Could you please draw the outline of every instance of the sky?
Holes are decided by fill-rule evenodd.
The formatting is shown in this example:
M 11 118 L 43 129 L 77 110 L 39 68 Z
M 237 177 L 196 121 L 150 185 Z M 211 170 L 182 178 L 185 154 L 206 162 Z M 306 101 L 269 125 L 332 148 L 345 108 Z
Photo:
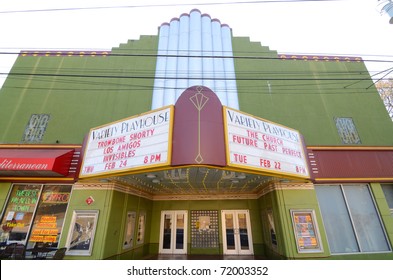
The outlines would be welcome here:
M 16 54 L 23 50 L 110 50 L 131 39 L 138 39 L 140 35 L 158 35 L 158 29 L 161 24 L 190 11 L 195 8 L 230 26 L 234 36 L 250 37 L 251 41 L 258 42 L 279 53 L 321 55 L 361 56 L 365 61 L 371 76 L 376 80 L 387 75 L 392 78 L 393 72 L 389 74 L 387 70 L 393 67 L 393 24 L 389 24 L 389 15 L 380 13 L 378 0 L 321 0 L 317 1 L 303 0 L 264 0 L 260 1 L 232 0 L 110 0 L 69 0 L 65 1 L 55 0 L 15 0 L 0 2 L 0 74 L 0 87 L 16 58 Z

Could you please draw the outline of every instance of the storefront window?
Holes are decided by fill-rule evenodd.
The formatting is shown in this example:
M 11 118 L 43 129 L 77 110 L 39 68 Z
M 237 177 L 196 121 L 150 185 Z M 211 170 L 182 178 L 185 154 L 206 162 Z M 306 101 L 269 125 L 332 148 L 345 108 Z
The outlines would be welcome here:
M 3 245 L 15 242 L 21 243 L 25 243 L 31 224 L 41 190 L 41 185 L 14 185 L 10 194 L 7 206 L 5 209 L 1 222 L 1 243 Z
M 377 211 L 370 191 L 368 185 L 321 185 L 316 187 L 316 191 L 326 231 L 330 249 L 332 254 L 354 253 L 361 252 L 382 252 L 391 250 L 383 227 Z
M 71 185 L 49 185 L 44 187 L 39 202 L 31 233 L 29 240 L 29 246 L 37 242 L 47 243 L 56 248 L 59 240 L 70 195 L 71 189 Z
M 67 208 L 72 185 L 51 185 L 15 184 L 12 189 L 1 221 L 1 242 L 3 246 L 10 243 L 16 242 L 26 244 L 28 248 L 34 246 L 37 242 L 42 243 L 46 243 L 51 246 L 56 247 L 58 243 L 63 225 L 65 213 Z

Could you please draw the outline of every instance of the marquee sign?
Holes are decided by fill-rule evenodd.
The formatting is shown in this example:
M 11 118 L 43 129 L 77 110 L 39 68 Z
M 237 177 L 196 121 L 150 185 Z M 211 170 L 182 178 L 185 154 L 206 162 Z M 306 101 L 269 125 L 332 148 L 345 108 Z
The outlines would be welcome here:
M 309 172 L 301 134 L 296 130 L 246 114 L 239 111 L 224 107 L 224 116 L 227 157 L 227 165 L 240 168 L 252 169 L 258 171 L 282 175 L 289 177 L 300 178 L 310 178 Z
M 165 165 L 169 165 L 171 156 L 171 143 L 173 119 L 173 106 L 169 106 L 161 109 L 125 119 L 106 125 L 91 129 L 88 138 L 85 150 L 84 158 L 80 173 L 81 178 L 128 172 L 135 170 Z

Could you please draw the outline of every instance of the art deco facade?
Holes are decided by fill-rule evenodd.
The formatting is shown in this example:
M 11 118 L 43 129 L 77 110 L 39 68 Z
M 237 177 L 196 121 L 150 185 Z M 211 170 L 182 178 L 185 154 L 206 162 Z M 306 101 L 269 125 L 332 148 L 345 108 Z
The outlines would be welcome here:
M 29 248 L 41 241 L 55 247 L 68 247 L 65 259 L 144 259 L 160 254 L 209 255 L 244 255 L 270 259 L 392 259 L 393 219 L 393 126 L 361 57 L 321 56 L 283 54 L 243 37 L 233 37 L 230 27 L 196 9 L 161 25 L 158 36 L 143 36 L 107 51 L 21 51 L 0 93 L 0 198 L 2 207 L 1 243 L 21 242 Z

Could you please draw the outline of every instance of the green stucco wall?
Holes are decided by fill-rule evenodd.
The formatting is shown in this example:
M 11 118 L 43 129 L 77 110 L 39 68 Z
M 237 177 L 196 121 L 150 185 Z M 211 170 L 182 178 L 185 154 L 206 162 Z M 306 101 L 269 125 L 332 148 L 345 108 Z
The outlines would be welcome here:
M 347 254 L 331 255 L 325 232 L 324 226 L 317 199 L 316 194 L 314 189 L 303 190 L 286 188 L 288 189 L 276 190 L 263 196 L 258 200 L 261 211 L 264 236 L 265 255 L 267 259 L 313 259 L 336 260 L 393 260 L 393 252 L 383 253 L 369 253 Z M 312 210 L 315 212 L 316 220 L 320 235 L 323 252 L 319 253 L 299 253 L 297 249 L 290 210 Z M 390 244 L 392 244 L 393 236 L 393 218 L 390 213 L 385 197 L 381 188 L 380 184 L 371 184 L 371 188 Z M 276 247 L 272 245 L 268 230 L 268 221 L 266 212 L 269 210 L 273 212 L 276 235 L 278 245 Z
M 112 50 L 111 55 L 103 56 L 32 56 L 19 56 L 0 92 L 0 143 L 20 143 L 31 114 L 50 114 L 50 120 L 41 144 L 81 144 L 91 128 L 145 112 L 150 110 L 155 71 L 158 36 L 143 36 L 138 40 L 131 40 Z M 378 146 L 393 146 L 393 125 L 365 67 L 364 62 L 283 60 L 278 57 L 276 52 L 246 37 L 233 37 L 233 45 L 238 92 L 241 111 L 299 130 L 304 136 L 307 145 L 342 145 L 334 121 L 334 117 L 349 117 L 353 119 L 363 145 Z M 255 254 L 279 259 L 294 258 L 363 259 L 393 259 L 392 254 L 371 254 L 330 256 L 316 197 L 314 190 L 274 190 L 257 199 L 225 200 L 154 201 L 110 189 L 74 189 L 67 213 L 60 244 L 65 245 L 74 210 L 99 210 L 99 216 L 92 257 L 65 257 L 69 259 L 139 259 L 158 252 L 160 214 L 162 210 L 203 210 L 248 209 L 250 213 Z M 315 209 L 324 252 L 316 254 L 301 254 L 297 252 L 290 213 L 291 209 Z M 127 211 L 145 212 L 147 216 L 145 243 L 130 250 L 123 250 L 122 244 Z M 389 213 L 384 196 L 379 184 L 371 184 L 372 188 L 389 240 L 393 241 L 393 220 Z M 273 249 L 264 219 L 268 210 L 272 210 L 276 226 L 278 246 Z M 189 247 L 190 254 L 222 254 L 222 243 L 219 249 L 197 250 Z M 4 205 L 11 183 L 0 183 L 0 204 Z M 85 201 L 88 196 L 94 197 L 94 203 L 88 206 Z
M 141 36 L 139 40 L 131 40 L 113 49 L 110 55 L 59 56 L 27 55 L 18 57 L 0 93 L 0 143 L 20 143 L 23 133 L 31 114 L 50 114 L 51 117 L 42 143 L 49 144 L 57 143 L 80 144 L 90 128 L 105 124 L 150 110 L 155 71 L 158 36 Z M 353 119 L 361 140 L 361 145 L 393 145 L 393 125 L 367 71 L 363 62 L 296 60 L 281 60 L 275 52 L 257 42 L 251 42 L 248 37 L 233 37 L 233 46 L 240 110 L 259 117 L 299 130 L 305 137 L 307 145 L 342 145 L 334 121 L 334 117 L 349 117 Z
M 99 221 L 95 236 L 93 252 L 91 257 L 79 257 L 67 256 L 66 259 L 141 259 L 158 254 L 159 244 L 161 211 L 168 210 L 189 210 L 188 234 L 187 238 L 188 254 L 195 255 L 223 255 L 221 210 L 228 210 L 245 209 L 249 210 L 251 223 L 254 255 L 269 259 L 393 259 L 393 253 L 337 255 L 331 255 L 329 249 L 315 191 L 313 188 L 305 189 L 299 189 L 292 186 L 292 188 L 279 188 L 264 195 L 257 199 L 227 200 L 181 200 L 155 201 L 113 190 L 74 190 L 68 211 L 61 241 L 61 245 L 65 245 L 73 210 L 99 210 Z M 191 210 L 215 210 L 219 212 L 219 237 L 220 243 L 219 248 L 205 249 L 191 248 L 190 221 L 190 214 Z M 290 210 L 314 210 L 317 226 L 319 230 L 321 244 L 323 251 L 319 253 L 299 253 L 296 244 Z M 136 245 L 132 248 L 124 250 L 122 246 L 124 238 L 124 229 L 127 211 L 135 211 L 137 215 L 142 212 L 146 213 L 146 232 L 144 245 Z M 386 204 L 386 200 L 379 184 L 372 184 L 372 188 L 390 243 L 393 237 L 393 220 Z M 267 211 L 272 211 L 273 215 L 278 246 L 274 247 L 271 242 L 267 218 Z M 91 195 L 95 201 L 92 205 L 87 205 L 85 201 Z
M 280 209 L 280 227 L 283 231 L 283 235 L 287 246 L 285 249 L 285 256 L 290 259 L 307 258 L 321 258 L 326 257 L 330 254 L 326 238 L 321 215 L 319 209 L 318 202 L 316 196 L 315 190 L 291 190 L 288 189 L 284 190 L 276 190 L 277 200 L 279 201 Z M 292 210 L 313 210 L 315 214 L 316 219 L 315 223 L 319 229 L 323 252 L 319 253 L 298 253 L 296 245 L 292 219 L 290 211 Z
M 270 259 L 290 259 L 325 258 L 330 255 L 320 213 L 318 203 L 314 189 L 299 190 L 292 186 L 293 189 L 288 188 L 275 190 L 263 196 L 259 199 L 259 203 L 263 217 L 263 221 L 265 234 L 265 248 L 266 256 Z M 317 220 L 316 221 L 320 233 L 323 252 L 317 253 L 298 253 L 295 239 L 291 214 L 290 210 L 310 210 L 314 211 Z M 268 231 L 268 226 L 267 211 L 271 211 L 273 215 L 277 241 L 277 246 L 272 245 L 270 234 Z
M 235 58 L 235 65 L 239 95 L 240 110 L 265 119 L 299 130 L 304 136 L 307 145 L 342 145 L 334 121 L 334 117 L 351 117 L 354 122 L 363 145 L 393 145 L 393 123 L 389 117 L 363 62 L 296 60 L 283 60 L 279 58 L 276 51 L 272 51 L 256 42 L 252 42 L 246 37 L 237 37 L 232 39 Z
M 168 210 L 217 210 L 219 213 L 219 220 L 220 244 L 219 248 L 207 249 L 199 249 L 191 248 L 191 236 L 189 233 L 187 237 L 188 254 L 208 254 L 222 255 L 221 210 L 228 210 L 245 209 L 249 210 L 251 223 L 254 254 L 260 256 L 264 256 L 264 248 L 259 205 L 257 200 L 210 200 L 154 201 L 117 191 L 108 189 L 106 190 L 73 190 L 72 197 L 67 212 L 65 224 L 60 243 L 61 246 L 65 246 L 73 212 L 76 210 L 99 210 L 98 226 L 96 230 L 93 248 L 93 252 L 91 256 L 66 256 L 66 259 L 143 259 L 150 255 L 158 254 L 160 227 L 161 211 Z M 124 228 L 126 220 L 127 211 L 135 211 L 137 215 L 141 212 L 146 212 L 146 233 L 143 245 L 134 245 L 133 248 L 124 250 L 122 246 L 124 235 Z M 94 197 L 94 203 L 88 206 L 85 201 L 88 196 Z M 189 218 L 188 229 L 191 227 Z
M 370 186 L 377 206 L 387 234 L 387 236 L 390 242 L 391 245 L 393 241 L 393 216 L 391 215 L 389 207 L 384 193 L 382 189 L 381 184 L 377 183 L 371 183 Z
M 19 56 L 14 65 L 8 78 L 0 91 L 0 143 L 20 143 L 25 129 L 31 114 L 50 114 L 51 117 L 42 143 L 51 144 L 58 142 L 64 144 L 81 144 L 85 136 L 91 128 L 141 113 L 145 112 L 150 110 L 154 72 L 156 60 L 156 56 L 137 56 L 140 51 L 156 49 L 157 41 L 157 36 L 142 36 L 139 40 L 131 41 L 114 49 L 111 56 L 53 56 Z
M 205 249 L 191 248 L 190 221 L 190 211 L 189 216 L 187 243 L 188 248 L 187 252 L 191 255 L 223 255 L 221 220 L 220 210 L 228 210 L 245 209 L 249 210 L 251 223 L 254 255 L 269 259 L 346 259 L 350 260 L 357 259 L 393 259 L 393 253 L 337 255 L 331 255 L 329 249 L 323 223 L 314 189 L 285 189 L 273 190 L 257 199 L 229 200 L 186 200 L 154 201 L 117 191 L 111 190 L 74 190 L 68 211 L 61 241 L 61 245 L 65 245 L 73 210 L 99 210 L 99 220 L 94 242 L 93 253 L 90 257 L 76 256 L 78 257 L 69 256 L 65 259 L 143 259 L 149 256 L 158 254 L 159 244 L 161 211 L 168 210 L 215 210 L 219 212 L 219 237 L 220 243 L 219 248 Z M 298 253 L 296 244 L 290 210 L 314 210 L 323 251 L 319 253 Z M 144 245 L 136 245 L 132 248 L 124 250 L 122 246 L 127 211 L 135 211 L 137 215 L 141 212 L 146 212 L 146 232 Z M 393 237 L 393 223 L 382 191 L 379 184 L 371 184 L 388 237 L 391 241 Z M 272 247 L 266 214 L 269 209 L 273 212 L 278 247 Z M 92 205 L 87 205 L 85 199 L 91 195 L 95 200 Z
M 158 254 L 159 244 L 161 211 L 168 210 L 188 210 L 189 216 L 187 242 L 189 255 L 223 255 L 221 210 L 249 210 L 250 215 L 254 255 L 260 257 L 268 259 L 333 259 L 362 260 L 393 259 L 393 252 L 385 253 L 338 255 L 331 255 L 329 249 L 323 223 L 314 189 L 278 188 L 265 194 L 258 199 L 224 200 L 181 200 L 155 201 L 109 188 L 78 188 L 73 190 L 67 211 L 59 245 L 61 247 L 65 247 L 74 211 L 87 210 L 98 210 L 99 214 L 92 252 L 92 256 L 73 256 L 67 255 L 65 259 L 91 260 L 100 259 L 124 260 L 135 259 L 142 259 Z M 219 214 L 219 247 L 210 249 L 197 249 L 191 247 L 190 220 L 190 214 L 191 210 L 216 210 Z M 290 210 L 310 210 L 315 212 L 316 222 L 319 230 L 323 252 L 317 253 L 299 253 L 297 250 Z M 135 244 L 137 232 L 135 228 L 133 248 L 123 250 L 124 235 L 128 211 L 134 211 L 138 220 L 139 213 L 146 213 L 146 223 L 144 243 L 140 245 Z M 388 238 L 391 245 L 393 238 L 393 220 L 380 184 L 374 183 L 370 185 Z M 272 245 L 269 229 L 267 214 L 269 210 L 273 215 L 277 241 L 277 246 Z M 1 201 L 4 203 L 11 185 L 7 183 L 0 183 Z M 89 205 L 85 202 L 88 197 L 92 197 L 95 201 Z
M 66 246 L 67 238 L 67 234 L 71 223 L 73 212 L 79 210 L 98 210 L 99 214 L 97 226 L 95 234 L 92 255 L 90 256 L 71 256 L 67 255 L 65 259 L 139 259 L 148 254 L 150 239 L 149 235 L 152 215 L 151 211 L 152 207 L 152 201 L 144 198 L 116 191 L 110 188 L 105 188 L 98 190 L 93 188 L 88 190 L 82 190 L 78 189 L 74 190 L 68 208 L 64 227 L 60 242 L 61 246 Z M 135 211 L 138 217 L 139 213 L 146 213 L 146 226 L 145 231 L 144 244 L 138 245 L 136 243 L 132 249 L 123 250 L 124 230 L 127 215 L 127 211 Z M 86 203 L 86 199 L 91 196 L 95 201 L 89 205 Z M 135 230 L 134 238 L 137 233 Z

